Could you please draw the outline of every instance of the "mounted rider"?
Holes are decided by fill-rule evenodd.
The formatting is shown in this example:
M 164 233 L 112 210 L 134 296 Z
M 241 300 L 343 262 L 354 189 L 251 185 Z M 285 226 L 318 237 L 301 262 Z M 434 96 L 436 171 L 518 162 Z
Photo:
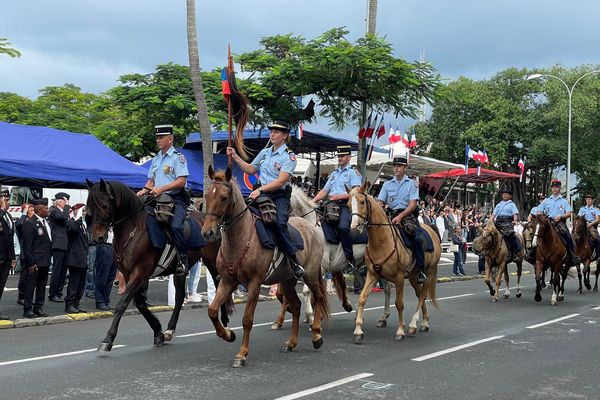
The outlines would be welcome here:
M 566 264 L 569 266 L 573 266 L 580 263 L 579 257 L 575 256 L 575 246 L 570 232 L 566 225 L 565 221 L 572 216 L 572 208 L 566 199 L 560 194 L 561 188 L 561 181 L 557 179 L 552 179 L 551 186 L 552 195 L 547 198 L 538 206 L 537 213 L 540 214 L 546 214 L 548 218 L 554 221 L 554 225 L 557 231 L 562 238 L 567 248 L 568 255 L 567 255 L 569 263 Z
M 586 194 L 584 197 L 586 205 L 581 207 L 579 211 L 578 216 L 582 216 L 585 218 L 591 237 L 596 249 L 596 253 L 600 258 L 600 236 L 598 232 L 598 225 L 600 222 L 600 210 L 594 207 L 594 203 L 595 197 L 590 194 Z
M 422 241 L 418 237 L 418 232 L 420 228 L 417 218 L 418 214 L 417 202 L 419 198 L 418 188 L 416 182 L 405 174 L 408 163 L 406 157 L 394 157 L 392 164 L 393 165 L 394 177 L 384 183 L 378 197 L 379 204 L 383 207 L 387 205 L 388 210 L 392 210 L 392 223 L 400 225 L 407 234 L 412 237 L 414 245 L 413 250 L 417 268 L 419 269 L 419 275 L 416 283 L 422 284 L 426 282 L 424 252 Z
M 327 229 L 335 231 L 340 240 L 348 265 L 344 272 L 349 273 L 355 268 L 355 262 L 352 245 L 353 241 L 350 228 L 351 222 L 351 215 L 347 204 L 349 196 L 347 189 L 360 187 L 362 180 L 360 173 L 350 165 L 351 155 L 351 145 L 343 145 L 337 147 L 338 167 L 330 175 L 324 187 L 313 199 L 316 203 L 328 197 L 329 202 L 334 203 L 339 207 L 339 219 L 337 222 L 326 217 L 322 219 L 323 229 Z
M 145 188 L 136 193 L 140 197 L 148 194 L 157 197 L 163 193 L 167 194 L 174 200 L 173 216 L 170 223 L 172 237 L 179 256 L 179 262 L 176 268 L 176 275 L 184 275 L 189 269 L 188 265 L 186 244 L 183 225 L 190 199 L 186 189 L 187 178 L 189 174 L 186 157 L 173 147 L 173 125 L 156 125 L 155 130 L 156 143 L 160 150 L 153 159 L 148 174 L 148 179 Z
M 512 200 L 512 191 L 509 189 L 504 189 L 501 191 L 503 200 L 497 204 L 493 212 L 492 217 L 496 227 L 505 238 L 509 244 L 509 250 L 519 257 L 523 257 L 523 250 L 520 242 L 515 235 L 514 226 L 519 220 L 519 212 L 517 207 Z
M 296 255 L 297 250 L 290 237 L 288 226 L 291 192 L 290 178 L 293 174 L 297 164 L 296 156 L 292 150 L 287 147 L 286 143 L 290 138 L 290 126 L 288 122 L 279 120 L 270 125 L 270 138 L 272 145 L 260 151 L 251 163 L 245 162 L 236 152 L 234 148 L 228 147 L 227 152 L 244 172 L 250 175 L 259 173 L 261 186 L 250 193 L 249 198 L 255 200 L 260 196 L 265 196 L 270 198 L 276 206 L 277 222 L 273 227 L 276 240 L 280 248 L 290 261 L 294 276 L 299 280 L 304 277 L 304 270 L 300 265 Z

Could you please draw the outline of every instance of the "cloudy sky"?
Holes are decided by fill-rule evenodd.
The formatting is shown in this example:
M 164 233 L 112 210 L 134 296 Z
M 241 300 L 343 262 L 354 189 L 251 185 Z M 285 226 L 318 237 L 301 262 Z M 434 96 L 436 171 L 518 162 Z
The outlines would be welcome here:
M 8 38 L 23 55 L 19 59 L 0 58 L 0 91 L 12 91 L 35 99 L 41 87 L 72 83 L 89 92 L 99 93 L 115 85 L 119 75 L 132 72 L 149 73 L 157 64 L 171 62 L 188 64 L 184 0 L 60 0 L 44 1 L 20 0 L 3 2 L 0 14 L 0 37 Z M 568 66 L 583 64 L 600 64 L 598 16 L 600 12 L 600 1 L 587 0 L 379 0 L 377 31 L 392 43 L 397 55 L 408 60 L 417 60 L 422 50 L 444 78 L 452 79 L 461 76 L 477 79 L 488 77 L 507 67 L 544 67 L 559 63 Z M 332 27 L 347 26 L 353 40 L 365 33 L 367 0 L 232 0 L 228 2 L 212 0 L 197 0 L 197 22 L 201 65 L 206 70 L 225 64 L 227 43 L 231 43 L 234 53 L 257 49 L 259 38 L 276 34 L 292 33 L 312 38 Z

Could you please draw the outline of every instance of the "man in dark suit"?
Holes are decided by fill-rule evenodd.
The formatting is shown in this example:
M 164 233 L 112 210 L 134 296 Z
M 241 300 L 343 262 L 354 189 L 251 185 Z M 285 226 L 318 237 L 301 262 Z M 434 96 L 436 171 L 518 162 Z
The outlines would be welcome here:
M 17 305 L 24 305 L 25 289 L 27 278 L 27 270 L 24 266 L 23 258 L 22 233 L 22 228 L 25 221 L 30 218 L 34 215 L 34 209 L 33 205 L 25 203 L 22 207 L 22 214 L 19 219 L 15 223 L 15 229 L 18 241 L 20 246 L 19 247 L 21 250 L 19 258 L 20 264 L 20 275 L 18 285 L 18 296 Z
M 14 241 L 14 224 L 8 211 L 9 191 L 5 189 L 0 192 L 0 301 L 2 296 L 9 273 L 16 265 Z M 9 318 L 0 313 L 0 320 L 5 320 Z
M 66 193 L 60 192 L 55 195 L 55 205 L 50 208 L 49 223 L 50 223 L 52 238 L 52 273 L 49 291 L 49 300 L 55 302 L 64 302 L 62 295 L 66 277 L 67 269 L 65 262 L 66 253 L 68 247 L 67 224 L 70 209 L 68 202 L 70 196 Z
M 27 318 L 42 317 L 48 316 L 43 310 L 46 286 L 52 253 L 52 234 L 46 218 L 49 216 L 48 203 L 48 198 L 36 199 L 31 201 L 34 206 L 34 214 L 32 218 L 26 220 L 23 225 L 22 232 L 22 238 L 23 268 L 27 268 L 27 279 L 25 288 L 24 311 L 23 316 Z
M 85 208 L 82 203 L 80 207 L 72 209 L 76 214 L 74 218 L 70 218 L 67 222 L 67 233 L 69 237 L 69 244 L 66 257 L 66 263 L 69 273 L 69 281 L 67 289 L 67 295 L 65 298 L 65 311 L 68 313 L 82 313 L 87 311 L 80 308 L 80 301 L 83 295 L 86 281 L 88 245 L 88 239 L 84 216 Z

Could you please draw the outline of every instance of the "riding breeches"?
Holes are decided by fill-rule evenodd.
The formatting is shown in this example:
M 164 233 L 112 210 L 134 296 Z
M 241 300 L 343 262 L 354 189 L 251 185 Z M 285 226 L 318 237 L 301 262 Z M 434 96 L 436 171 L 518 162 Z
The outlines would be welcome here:
M 337 234 L 343 249 L 346 259 L 350 261 L 354 261 L 353 248 L 352 246 L 353 242 L 350 226 L 351 224 L 351 217 L 349 209 L 346 203 L 338 203 L 339 207 L 339 222 L 335 225 L 330 223 L 325 220 L 327 219 L 322 219 L 321 222 L 324 225 L 328 225 L 335 230 Z
M 275 205 L 277 217 L 277 224 L 273 227 L 273 231 L 276 241 L 280 248 L 287 256 L 291 256 L 295 254 L 297 250 L 295 246 L 293 245 L 288 228 L 290 201 L 290 193 L 285 190 L 283 195 L 277 195 L 273 196 L 269 193 L 263 193 L 269 196 Z
M 174 205 L 173 212 L 173 216 L 171 220 L 170 225 L 173 241 L 180 255 L 181 254 L 185 254 L 186 250 L 186 243 L 184 235 L 184 230 L 183 225 L 186 215 L 187 206 L 184 201 L 174 196 L 173 197 Z

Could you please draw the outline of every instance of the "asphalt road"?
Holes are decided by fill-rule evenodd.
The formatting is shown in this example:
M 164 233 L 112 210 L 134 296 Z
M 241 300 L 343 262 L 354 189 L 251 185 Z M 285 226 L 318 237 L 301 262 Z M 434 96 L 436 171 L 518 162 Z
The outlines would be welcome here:
M 524 275 L 523 297 L 516 300 L 513 289 L 511 298 L 493 304 L 481 280 L 446 283 L 437 285 L 441 309 L 431 311 L 431 331 L 397 342 L 392 341 L 398 319 L 394 309 L 387 328 L 374 328 L 384 299 L 382 293 L 372 293 L 367 304 L 364 345 L 352 344 L 354 313 L 344 313 L 335 297 L 330 297 L 333 313 L 331 326 L 325 326 L 323 347 L 318 352 L 312 349 L 307 324 L 302 324 L 299 347 L 293 353 L 280 353 L 279 349 L 289 333 L 289 321 L 280 332 L 268 329 L 278 309 L 278 302 L 263 302 L 258 304 L 247 367 L 239 369 L 230 368 L 231 362 L 240 345 L 241 329 L 235 343 L 226 343 L 215 336 L 204 309 L 183 310 L 174 344 L 152 348 L 152 333 L 141 316 L 124 317 L 114 351 L 100 354 L 94 351 L 110 323 L 108 319 L 0 331 L 0 399 L 238 399 L 294 399 L 412 399 L 417 398 L 495 399 L 499 398 L 566 399 L 600 399 L 596 374 L 599 350 L 600 294 L 592 292 L 576 295 L 576 281 L 567 282 L 565 301 L 549 307 L 549 290 L 544 290 L 542 303 L 533 302 L 533 276 Z M 406 291 L 405 322 L 417 303 L 411 291 Z M 243 305 L 238 305 L 231 327 L 240 327 Z M 165 324 L 170 314 L 161 312 L 158 317 Z M 351 294 L 353 304 L 358 297 Z

